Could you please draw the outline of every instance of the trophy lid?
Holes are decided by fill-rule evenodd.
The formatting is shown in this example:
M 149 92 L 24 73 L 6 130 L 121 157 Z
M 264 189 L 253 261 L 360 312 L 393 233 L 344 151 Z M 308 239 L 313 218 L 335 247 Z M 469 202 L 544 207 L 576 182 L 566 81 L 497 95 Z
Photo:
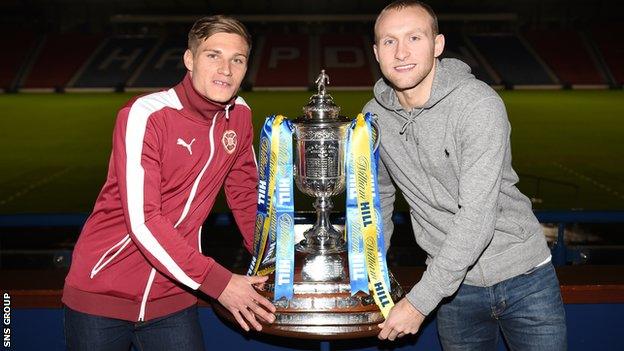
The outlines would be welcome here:
M 323 69 L 317 78 L 315 82 L 317 85 L 317 93 L 310 97 L 308 104 L 303 107 L 304 115 L 298 118 L 299 121 L 306 122 L 324 122 L 347 121 L 349 120 L 347 118 L 339 115 L 340 111 L 340 107 L 335 104 L 331 95 L 326 92 L 326 85 L 329 85 L 329 77 Z

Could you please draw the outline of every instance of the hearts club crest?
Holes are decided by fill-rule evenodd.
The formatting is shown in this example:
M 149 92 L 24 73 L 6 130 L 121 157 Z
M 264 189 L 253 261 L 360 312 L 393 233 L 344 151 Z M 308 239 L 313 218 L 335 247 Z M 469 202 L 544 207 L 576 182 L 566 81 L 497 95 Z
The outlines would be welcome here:
M 226 130 L 223 135 L 222 139 L 222 143 L 227 153 L 231 154 L 235 151 L 237 143 L 237 135 L 235 131 L 231 130 Z

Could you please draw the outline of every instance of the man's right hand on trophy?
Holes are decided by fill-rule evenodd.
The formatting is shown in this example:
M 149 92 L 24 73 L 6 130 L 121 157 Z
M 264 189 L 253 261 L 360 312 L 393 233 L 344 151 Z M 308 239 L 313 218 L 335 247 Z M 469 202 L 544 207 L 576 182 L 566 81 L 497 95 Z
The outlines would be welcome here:
M 274 305 L 268 300 L 257 293 L 252 285 L 263 284 L 269 278 L 266 276 L 246 276 L 233 274 L 226 287 L 218 298 L 218 302 L 228 309 L 242 328 L 246 331 L 250 330 L 248 323 L 257 331 L 261 331 L 262 327 L 256 318 L 256 316 L 260 318 L 268 323 L 272 323 L 275 319 L 274 313 L 275 309 Z

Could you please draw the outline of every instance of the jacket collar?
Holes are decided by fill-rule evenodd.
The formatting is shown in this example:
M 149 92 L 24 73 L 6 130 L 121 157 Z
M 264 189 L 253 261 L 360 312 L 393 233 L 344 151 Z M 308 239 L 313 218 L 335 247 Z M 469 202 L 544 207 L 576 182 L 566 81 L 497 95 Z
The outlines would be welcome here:
M 234 108 L 236 96 L 226 103 L 220 103 L 210 100 L 202 95 L 193 87 L 190 73 L 187 72 L 184 78 L 174 89 L 188 115 L 195 120 L 205 123 L 210 122 L 219 112 L 223 112 L 228 119 L 229 117 L 229 112 Z

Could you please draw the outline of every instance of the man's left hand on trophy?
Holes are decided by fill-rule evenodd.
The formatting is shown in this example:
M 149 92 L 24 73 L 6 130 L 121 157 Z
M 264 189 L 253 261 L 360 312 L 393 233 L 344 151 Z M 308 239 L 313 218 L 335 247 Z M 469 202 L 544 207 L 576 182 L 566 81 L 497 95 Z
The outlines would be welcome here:
M 420 312 L 405 298 L 403 298 L 391 309 L 387 319 L 378 325 L 381 330 L 377 337 L 382 340 L 387 339 L 392 341 L 407 334 L 416 334 L 424 320 L 425 316 Z
M 256 318 L 257 316 L 268 323 L 272 323 L 275 319 L 275 306 L 268 300 L 257 293 L 252 285 L 263 284 L 269 278 L 266 276 L 245 276 L 233 274 L 228 284 L 217 300 L 233 315 L 236 320 L 245 331 L 250 331 L 249 324 L 258 331 L 262 331 L 262 326 Z

